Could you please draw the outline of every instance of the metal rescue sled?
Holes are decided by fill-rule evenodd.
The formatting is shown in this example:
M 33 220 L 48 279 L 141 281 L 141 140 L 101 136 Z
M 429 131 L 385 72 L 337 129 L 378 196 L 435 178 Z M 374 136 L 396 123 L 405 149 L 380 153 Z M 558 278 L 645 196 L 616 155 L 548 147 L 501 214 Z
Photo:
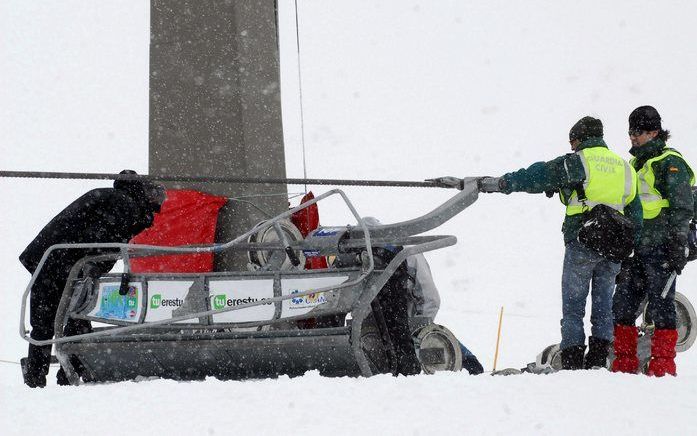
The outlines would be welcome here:
M 406 257 L 456 244 L 455 236 L 415 236 L 441 225 L 473 203 L 478 198 L 478 182 L 468 178 L 462 191 L 426 215 L 401 223 L 367 226 L 342 190 L 332 190 L 271 219 L 227 243 L 202 246 L 171 247 L 125 244 L 61 244 L 48 248 L 23 295 L 19 334 L 26 340 L 37 345 L 55 344 L 55 353 L 71 383 L 117 381 L 159 377 L 188 381 L 212 376 L 222 379 L 274 377 L 282 374 L 299 375 L 314 369 L 327 376 L 366 376 L 394 371 L 394 351 L 377 296 Z M 55 338 L 39 342 L 30 338 L 25 323 L 26 301 L 35 280 L 50 253 L 56 249 L 100 248 L 100 255 L 83 258 L 72 269 L 61 299 L 55 321 Z M 128 268 L 131 257 L 206 252 L 217 253 L 228 250 L 248 252 L 250 260 L 257 259 L 254 270 L 204 273 L 131 273 Z M 462 357 L 457 339 L 447 329 L 424 318 L 409 318 L 415 350 L 423 371 L 460 370 Z M 330 196 L 340 196 L 357 222 L 356 226 L 320 227 L 302 241 L 289 227 L 288 216 Z M 123 260 L 123 272 L 90 277 L 90 264 L 106 260 Z M 93 321 L 94 332 L 67 337 L 62 333 L 69 318 Z M 336 256 L 333 267 L 320 270 L 303 270 L 304 256 Z M 376 255 L 375 247 L 403 247 L 390 260 Z M 298 328 L 302 320 L 312 320 L 315 328 Z

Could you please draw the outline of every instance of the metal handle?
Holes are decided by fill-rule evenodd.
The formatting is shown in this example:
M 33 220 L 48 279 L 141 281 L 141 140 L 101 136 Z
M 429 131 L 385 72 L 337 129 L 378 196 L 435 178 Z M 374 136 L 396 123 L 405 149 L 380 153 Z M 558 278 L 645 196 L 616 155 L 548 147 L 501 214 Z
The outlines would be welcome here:
M 669 291 L 677 276 L 677 272 L 673 271 L 669 277 L 665 285 L 661 294 L 661 299 L 665 299 Z
M 489 193 L 497 192 L 501 192 L 500 183 L 501 177 L 483 177 L 478 180 L 478 187 L 480 192 Z

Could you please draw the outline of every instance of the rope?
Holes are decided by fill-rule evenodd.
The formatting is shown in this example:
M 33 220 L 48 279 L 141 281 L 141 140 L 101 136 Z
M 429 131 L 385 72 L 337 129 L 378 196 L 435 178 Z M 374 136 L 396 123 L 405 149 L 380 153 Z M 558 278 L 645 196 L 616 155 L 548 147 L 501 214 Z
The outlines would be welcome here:
M 0 178 L 25 178 L 58 179 L 101 180 L 142 180 L 162 182 L 220 183 L 239 184 L 246 184 L 317 185 L 348 186 L 395 187 L 444 188 L 452 188 L 452 187 L 428 181 L 400 181 L 378 180 L 334 179 L 296 178 L 263 178 L 241 177 L 208 177 L 176 176 L 129 174 L 59 172 L 17 171 L 0 171 Z
M 303 164 L 303 177 L 307 180 L 307 169 L 306 160 L 305 139 L 304 112 L 302 84 L 301 61 L 300 48 L 299 25 L 298 2 L 294 0 L 295 10 L 296 39 L 297 55 L 298 84 L 299 96 L 300 113 L 301 129 L 302 158 Z M 307 184 L 305 184 L 305 194 L 307 194 Z

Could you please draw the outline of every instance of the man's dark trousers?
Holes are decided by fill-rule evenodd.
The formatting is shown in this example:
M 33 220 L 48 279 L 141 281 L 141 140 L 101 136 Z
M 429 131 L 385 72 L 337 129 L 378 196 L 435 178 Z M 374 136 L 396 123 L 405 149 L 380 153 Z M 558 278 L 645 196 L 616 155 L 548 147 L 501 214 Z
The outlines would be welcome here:
M 665 298 L 660 296 L 672 272 L 667 268 L 668 260 L 667 250 L 663 247 L 640 247 L 633 258 L 628 260 L 629 264 L 623 267 L 622 280 L 618 284 L 613 299 L 613 315 L 616 324 L 634 326 L 641 303 L 645 297 L 648 297 L 647 313 L 657 329 L 667 329 L 671 330 L 676 328 L 676 313 L 674 304 L 675 280 L 671 286 Z

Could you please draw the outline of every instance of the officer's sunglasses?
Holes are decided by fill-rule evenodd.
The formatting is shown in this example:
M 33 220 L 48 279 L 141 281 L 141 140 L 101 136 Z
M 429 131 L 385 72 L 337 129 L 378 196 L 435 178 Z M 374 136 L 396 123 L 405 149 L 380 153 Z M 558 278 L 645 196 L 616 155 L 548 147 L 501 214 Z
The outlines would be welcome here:
M 631 136 L 637 137 L 644 133 L 646 131 L 639 129 L 631 129 L 628 131 L 628 135 Z

